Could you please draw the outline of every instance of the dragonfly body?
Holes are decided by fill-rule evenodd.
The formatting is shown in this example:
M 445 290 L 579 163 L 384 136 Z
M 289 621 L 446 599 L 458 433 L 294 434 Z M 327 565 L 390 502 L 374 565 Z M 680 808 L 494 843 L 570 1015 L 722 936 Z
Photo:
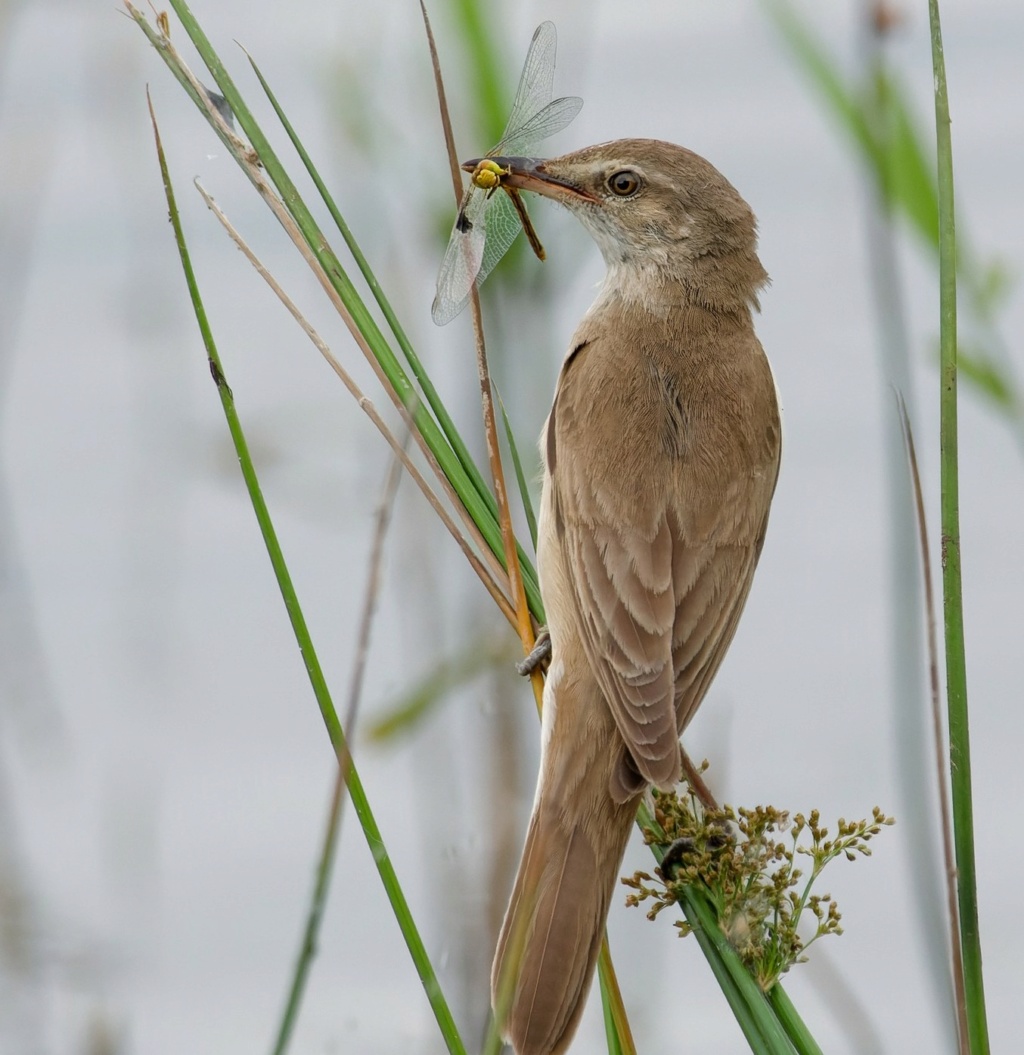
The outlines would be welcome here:
M 462 167 L 466 171 L 471 173 L 471 182 L 475 187 L 485 191 L 488 201 L 498 189 L 503 190 L 509 197 L 533 251 L 540 261 L 546 260 L 546 253 L 536 233 L 522 197 L 517 189 L 506 182 L 507 178 L 512 175 L 511 159 L 506 157 L 495 157 L 465 162 Z M 454 230 L 465 233 L 472 229 L 472 221 L 466 216 L 466 206 L 471 199 L 468 191 L 459 210 Z M 478 284 L 482 279 L 477 275 Z

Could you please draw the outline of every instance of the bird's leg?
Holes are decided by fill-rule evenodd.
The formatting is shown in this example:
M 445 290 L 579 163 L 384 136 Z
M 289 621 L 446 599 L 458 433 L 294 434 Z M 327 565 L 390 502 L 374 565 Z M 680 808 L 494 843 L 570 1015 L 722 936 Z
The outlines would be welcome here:
M 721 808 L 707 784 L 704 780 L 702 774 L 702 768 L 695 765 L 681 744 L 681 752 L 683 775 L 685 780 L 693 790 L 705 809 L 717 811 Z
M 547 663 L 551 655 L 551 642 L 547 627 L 542 627 L 537 636 L 534 647 L 524 659 L 516 664 L 517 673 L 525 677 L 531 676 L 541 665 Z

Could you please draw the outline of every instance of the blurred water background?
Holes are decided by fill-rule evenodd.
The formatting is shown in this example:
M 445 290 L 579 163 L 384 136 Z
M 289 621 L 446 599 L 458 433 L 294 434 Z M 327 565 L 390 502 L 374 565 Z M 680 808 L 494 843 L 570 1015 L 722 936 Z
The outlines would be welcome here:
M 373 379 L 276 225 L 131 22 L 111 3 L 7 2 L 0 19 L 0 1053 L 237 1053 L 269 1050 L 295 953 L 332 779 L 333 756 L 294 645 L 222 422 L 167 224 L 143 93 L 150 83 L 207 306 L 321 656 L 340 699 L 348 682 L 375 507 L 390 458 L 383 443 L 188 186 L 197 174 L 370 392 Z M 554 152 L 623 136 L 654 136 L 686 144 L 715 163 L 752 203 L 761 223 L 761 256 L 773 279 L 758 326 L 785 404 L 785 459 L 762 563 L 736 643 L 686 741 L 726 801 L 865 817 L 876 804 L 899 818 L 868 861 L 835 865 L 825 885 L 840 902 L 847 930 L 788 978 L 786 987 L 827 1052 L 947 1051 L 935 971 L 922 913 L 921 859 L 894 738 L 892 589 L 886 443 L 896 416 L 889 369 L 881 365 L 869 251 L 871 185 L 756 2 L 623 5 L 556 0 L 495 7 L 510 95 L 534 25 L 551 17 L 561 33 L 556 93 L 584 96 L 582 115 L 550 145 Z M 370 800 L 469 1044 L 483 1027 L 492 935 L 531 798 L 537 750 L 531 695 L 510 669 L 517 645 L 419 495 L 405 482 L 400 490 L 366 680 L 364 721 L 371 721 L 443 660 L 490 648 L 508 653 L 403 738 L 355 747 Z M 422 26 L 413 3 L 269 5 L 220 0 L 195 12 L 253 100 L 260 93 L 232 39 L 254 53 L 313 153 L 466 435 L 480 436 L 469 318 L 437 331 L 428 312 L 452 202 Z M 986 399 L 965 390 L 961 414 L 963 543 L 982 932 L 993 1049 L 1009 1051 L 1018 1032 L 1021 940 L 1015 803 L 1021 793 L 1024 468 L 1019 430 Z M 292 1051 L 371 1054 L 441 1051 L 430 1012 L 353 817 L 347 817 L 319 952 Z M 951 0 L 943 5 L 960 222 L 975 249 L 1020 274 L 1024 241 L 1023 7 L 1012 0 Z M 567 340 L 603 272 L 597 251 L 568 216 L 544 201 L 530 206 L 550 259 L 503 278 L 520 293 L 492 305 L 494 369 L 516 431 L 530 458 Z M 697 947 L 635 912 L 614 907 L 609 930 L 641 1052 L 747 1050 Z M 937 289 L 932 255 L 905 233 L 897 244 L 912 359 L 910 391 L 933 533 L 937 531 Z M 927 129 L 932 111 L 926 4 L 900 4 L 888 51 Z M 482 151 L 451 7 L 432 10 L 463 157 Z M 803 5 L 847 75 L 863 60 L 863 4 Z M 1017 282 L 998 323 L 1019 370 L 1024 301 Z M 593 1000 L 574 1051 L 600 1050 L 600 1018 Z M 625 869 L 650 867 L 635 839 Z

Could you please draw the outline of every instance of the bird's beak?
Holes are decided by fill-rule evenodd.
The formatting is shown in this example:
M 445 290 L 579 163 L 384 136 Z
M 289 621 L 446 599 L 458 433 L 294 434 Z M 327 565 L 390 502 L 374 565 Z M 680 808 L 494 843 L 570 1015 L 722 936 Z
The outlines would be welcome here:
M 597 202 L 597 198 L 571 181 L 546 170 L 546 161 L 542 159 L 499 156 L 485 159 L 476 159 L 465 162 L 461 166 L 463 170 L 472 173 L 482 161 L 487 160 L 495 163 L 502 171 L 501 183 L 505 186 L 520 190 L 531 191 L 564 203 L 574 200 L 578 201 Z

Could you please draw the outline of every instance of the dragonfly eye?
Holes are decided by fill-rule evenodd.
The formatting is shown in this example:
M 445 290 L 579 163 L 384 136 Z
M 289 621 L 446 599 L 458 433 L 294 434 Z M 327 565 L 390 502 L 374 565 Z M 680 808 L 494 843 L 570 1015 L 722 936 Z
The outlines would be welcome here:
M 625 169 L 614 172 L 606 181 L 608 187 L 614 195 L 621 197 L 628 197 L 634 194 L 640 189 L 641 183 L 639 175 L 632 170 Z

